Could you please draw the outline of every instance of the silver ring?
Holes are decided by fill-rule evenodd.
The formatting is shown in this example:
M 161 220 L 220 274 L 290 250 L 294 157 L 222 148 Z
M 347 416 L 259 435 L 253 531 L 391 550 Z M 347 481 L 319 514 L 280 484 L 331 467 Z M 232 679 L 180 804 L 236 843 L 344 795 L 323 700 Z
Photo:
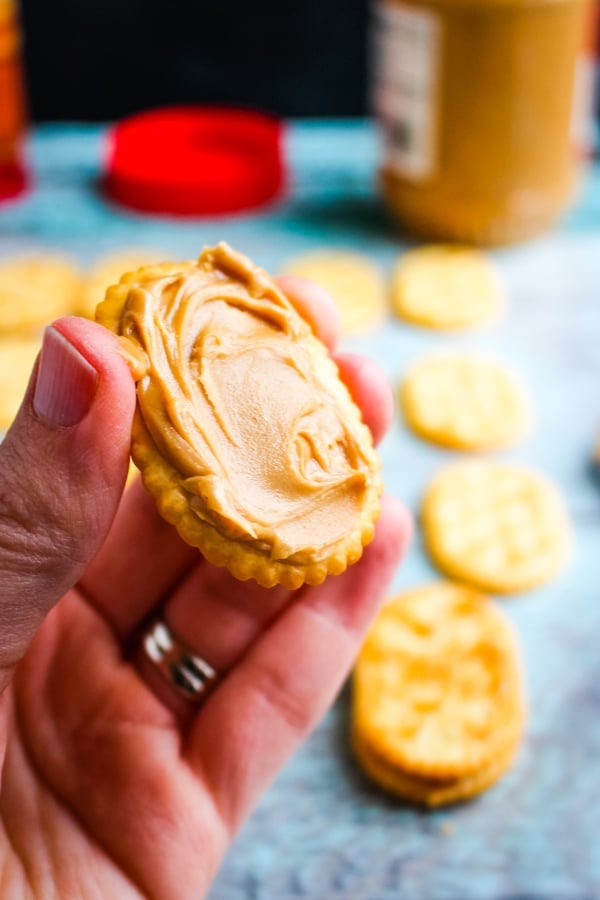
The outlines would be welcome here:
M 218 677 L 216 671 L 203 659 L 175 638 L 164 622 L 156 619 L 142 637 L 142 648 L 146 655 L 181 696 L 193 702 L 204 700 L 209 692 L 214 688 Z

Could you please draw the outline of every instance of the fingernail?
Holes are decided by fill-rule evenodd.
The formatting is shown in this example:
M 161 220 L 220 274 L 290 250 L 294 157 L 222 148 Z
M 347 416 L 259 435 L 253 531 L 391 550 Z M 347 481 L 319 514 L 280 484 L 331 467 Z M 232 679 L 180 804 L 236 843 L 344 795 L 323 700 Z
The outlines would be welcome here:
M 98 372 L 66 338 L 55 327 L 49 326 L 45 330 L 33 399 L 33 408 L 39 418 L 52 425 L 71 426 L 80 422 L 88 412 L 96 392 L 98 380 Z

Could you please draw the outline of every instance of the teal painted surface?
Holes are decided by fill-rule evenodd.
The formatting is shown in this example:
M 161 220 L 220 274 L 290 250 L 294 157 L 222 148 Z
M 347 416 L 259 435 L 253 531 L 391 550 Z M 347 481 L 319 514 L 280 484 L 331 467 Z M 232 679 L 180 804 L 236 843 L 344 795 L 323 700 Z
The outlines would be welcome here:
M 236 841 L 211 893 L 213 900 L 285 900 L 291 898 L 373 900 L 502 900 L 521 898 L 572 900 L 600 898 L 600 491 L 590 472 L 590 453 L 600 429 L 600 167 L 591 171 L 578 204 L 555 230 L 528 245 L 495 253 L 511 299 L 505 319 L 491 329 L 447 337 L 388 321 L 379 331 L 346 341 L 346 347 L 377 357 L 395 386 L 413 359 L 440 345 L 486 350 L 511 363 L 528 383 L 536 411 L 535 431 L 522 446 L 501 455 L 535 465 L 558 481 L 567 499 L 576 532 L 576 554 L 567 572 L 547 587 L 518 598 L 500 601 L 522 636 L 531 713 L 527 733 L 517 764 L 499 785 L 473 803 L 432 814 L 414 812 L 368 785 L 353 764 L 347 749 L 348 690 L 282 773 Z M 225 238 L 274 272 L 290 256 L 323 245 L 361 250 L 375 257 L 386 271 L 407 243 L 390 229 L 373 190 L 376 140 L 366 124 L 301 124 L 290 131 L 288 142 L 291 176 L 287 198 L 258 214 L 215 220 L 177 221 L 133 215 L 106 204 L 94 190 L 103 153 L 101 128 L 51 127 L 36 132 L 29 150 L 38 183 L 23 201 L 0 208 L 0 254 L 6 254 L 31 244 L 69 251 L 84 265 L 105 251 L 122 246 L 152 246 L 178 257 L 196 255 L 202 245 Z M 387 488 L 415 509 L 429 477 L 455 454 L 435 449 L 411 437 L 397 417 L 381 449 Z M 436 577 L 423 555 L 418 536 L 394 584 L 398 590 Z

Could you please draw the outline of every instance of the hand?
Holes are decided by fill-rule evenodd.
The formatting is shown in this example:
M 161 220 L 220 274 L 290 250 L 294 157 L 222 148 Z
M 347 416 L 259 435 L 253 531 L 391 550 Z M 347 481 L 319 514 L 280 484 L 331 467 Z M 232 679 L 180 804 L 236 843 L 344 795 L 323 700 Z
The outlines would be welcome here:
M 348 672 L 365 631 L 384 594 L 404 548 L 410 527 L 405 510 L 386 498 L 373 542 L 347 573 L 293 593 L 236 581 L 224 570 L 211 567 L 162 520 L 138 480 L 121 497 L 127 473 L 130 430 L 135 401 L 133 381 L 111 335 L 92 322 L 64 318 L 47 330 L 44 346 L 17 419 L 0 448 L 0 568 L 3 572 L 0 605 L 0 667 L 2 746 L 5 755 L 0 798 L 1 897 L 67 898 L 199 898 L 206 890 L 234 834 L 270 781 L 327 709 Z M 155 607 L 172 630 L 221 673 L 219 685 L 198 710 L 179 698 L 163 678 L 132 650 L 132 638 Z M 389 387 L 374 364 L 355 356 L 337 355 L 338 366 L 377 439 L 389 422 L 392 405 Z M 280 284 L 333 351 L 340 334 L 332 305 L 321 290 L 293 277 Z

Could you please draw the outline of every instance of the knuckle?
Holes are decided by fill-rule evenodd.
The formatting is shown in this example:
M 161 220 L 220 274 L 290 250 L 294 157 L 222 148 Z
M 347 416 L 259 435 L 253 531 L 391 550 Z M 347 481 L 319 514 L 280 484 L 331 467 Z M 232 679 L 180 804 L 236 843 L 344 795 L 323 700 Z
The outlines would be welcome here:
M 10 566 L 11 560 L 21 568 L 25 567 L 38 568 L 41 562 L 60 550 L 63 536 L 55 527 L 50 533 L 47 523 L 48 512 L 38 498 L 31 495 L 11 480 L 4 479 L 0 483 L 0 546 L 3 558 L 3 565 Z
M 262 706 L 266 706 L 295 735 L 302 736 L 309 730 L 312 721 L 310 704 L 306 702 L 306 698 L 298 694 L 289 683 L 289 678 L 283 673 L 269 667 L 257 667 L 253 673 L 253 686 Z
M 27 458 L 26 453 L 21 453 L 15 458 L 14 448 L 2 446 L 2 465 L 0 475 L 0 567 L 5 570 L 16 571 L 22 576 L 39 574 L 41 569 L 47 573 L 60 566 L 64 569 L 65 560 L 75 561 L 77 550 L 69 515 L 65 515 L 64 488 L 59 477 L 45 481 L 39 472 L 39 462 Z

